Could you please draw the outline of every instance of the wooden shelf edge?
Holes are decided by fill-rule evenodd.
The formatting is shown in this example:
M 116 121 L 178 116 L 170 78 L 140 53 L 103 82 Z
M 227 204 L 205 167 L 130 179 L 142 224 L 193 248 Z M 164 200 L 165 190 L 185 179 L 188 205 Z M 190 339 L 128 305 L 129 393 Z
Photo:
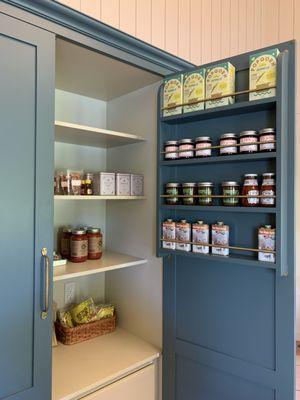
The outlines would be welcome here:
M 79 196 L 69 195 L 54 195 L 54 199 L 57 200 L 91 200 L 89 201 L 96 200 L 145 200 L 147 196 L 116 196 L 118 195 L 112 196 L 101 196 L 95 195 L 87 196 L 81 195 L 83 196 L 77 195 Z
M 146 139 L 138 135 L 131 134 L 123 132 L 109 130 L 102 128 L 98 128 L 90 126 L 77 124 L 64 121 L 56 120 L 55 119 L 54 125 L 55 123 L 55 127 L 59 127 L 64 128 L 84 131 L 99 134 L 110 136 L 118 137 L 130 140 L 137 141 L 145 142 L 147 140 Z
M 146 259 L 140 258 L 119 253 L 110 251 L 104 251 L 102 258 L 99 260 L 89 260 L 83 263 L 72 263 L 70 262 L 63 266 L 54 267 L 53 276 L 53 280 L 54 282 L 86 276 L 94 275 L 99 273 L 141 265 L 145 264 L 149 261 Z M 114 264 L 113 258 L 117 259 Z M 124 259 L 122 262 L 122 256 Z M 101 264 L 105 264 L 102 267 Z
M 159 207 L 162 209 L 177 211 L 181 211 L 214 212 L 220 212 L 243 213 L 266 213 L 275 214 L 277 210 L 276 207 L 243 207 L 239 206 L 235 207 L 223 206 L 203 206 L 197 205 L 193 206 L 181 205 L 173 205 L 161 204 Z

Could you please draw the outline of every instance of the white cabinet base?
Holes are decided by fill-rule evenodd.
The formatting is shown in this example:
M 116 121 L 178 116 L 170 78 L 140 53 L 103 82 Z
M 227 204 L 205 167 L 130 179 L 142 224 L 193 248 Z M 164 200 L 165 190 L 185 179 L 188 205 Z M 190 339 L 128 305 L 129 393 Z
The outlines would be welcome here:
M 82 400 L 152 400 L 156 400 L 156 366 L 152 364 L 110 385 L 101 389 L 90 395 L 83 398 Z

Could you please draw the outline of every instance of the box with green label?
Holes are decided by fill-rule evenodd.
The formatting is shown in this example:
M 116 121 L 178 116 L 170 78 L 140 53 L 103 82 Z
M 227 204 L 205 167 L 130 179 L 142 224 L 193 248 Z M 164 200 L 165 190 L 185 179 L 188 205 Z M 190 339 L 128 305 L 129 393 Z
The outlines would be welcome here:
M 231 94 L 235 92 L 235 68 L 230 62 L 226 62 L 207 68 L 206 73 L 206 99 L 208 99 L 205 106 L 207 109 L 222 106 L 233 104 L 235 100 L 234 96 L 218 98 L 227 94 Z
M 257 89 L 261 90 L 249 93 L 249 101 L 254 100 L 271 97 L 275 96 L 276 92 L 275 85 L 276 87 L 276 80 L 277 58 L 280 52 L 277 48 L 275 48 L 270 50 L 259 53 L 254 54 L 249 57 L 249 90 Z
M 163 108 L 170 107 L 169 109 L 163 109 L 163 117 L 170 116 L 180 114 L 182 113 L 182 107 L 181 105 L 183 101 L 183 76 L 184 75 L 181 74 L 168 78 L 164 80 L 163 97 Z
M 202 110 L 204 109 L 204 101 L 197 103 L 197 101 L 205 99 L 205 68 L 201 68 L 184 74 L 183 79 L 183 104 L 190 103 L 192 104 L 183 106 L 183 112 L 185 113 Z

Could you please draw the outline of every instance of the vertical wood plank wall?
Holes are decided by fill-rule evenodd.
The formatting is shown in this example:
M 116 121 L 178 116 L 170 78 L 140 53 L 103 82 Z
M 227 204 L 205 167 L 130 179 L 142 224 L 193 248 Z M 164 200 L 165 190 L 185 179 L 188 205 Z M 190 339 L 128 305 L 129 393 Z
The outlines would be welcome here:
M 293 39 L 300 40 L 300 0 L 59 0 L 64 4 L 127 33 L 198 65 L 283 41 Z M 300 78 L 297 82 L 297 127 L 296 150 L 300 157 L 300 141 L 298 137 L 300 126 Z M 297 337 L 300 341 L 300 264 L 297 269 Z M 300 239 L 300 214 L 297 207 L 296 236 L 297 244 Z M 300 186 L 297 181 L 297 188 L 296 205 L 300 200 Z M 296 178 L 300 180 L 300 163 L 297 163 Z M 297 68 L 300 77 L 300 62 L 299 60 Z M 300 51 L 298 46 L 297 53 L 300 60 Z

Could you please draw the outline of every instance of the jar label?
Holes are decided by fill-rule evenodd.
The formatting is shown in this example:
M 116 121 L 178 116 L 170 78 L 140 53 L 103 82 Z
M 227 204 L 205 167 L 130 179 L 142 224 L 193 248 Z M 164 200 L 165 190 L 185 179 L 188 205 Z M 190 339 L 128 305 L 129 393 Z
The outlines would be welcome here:
M 196 156 L 211 156 L 211 149 L 206 147 L 211 147 L 211 145 L 207 143 L 197 143 L 196 146 L 197 151 L 196 152 Z M 202 150 L 200 149 L 205 148 Z
M 224 188 L 223 191 L 223 195 L 226 196 L 238 196 L 239 194 L 239 190 L 235 188 Z M 226 205 L 233 205 L 238 204 L 239 200 L 239 198 L 235 197 L 226 197 L 224 198 L 223 199 L 223 203 Z
M 97 254 L 102 253 L 102 239 L 101 235 L 100 237 L 94 236 L 96 237 L 89 237 L 88 242 L 88 253 L 91 254 Z
M 260 151 L 269 150 L 274 150 L 275 148 L 275 143 L 268 143 L 275 140 L 275 136 L 272 134 L 268 135 L 265 135 L 261 136 L 260 141 L 261 142 L 260 147 Z
M 275 184 L 275 180 L 272 178 L 268 179 L 264 179 L 262 183 L 262 186 L 274 186 Z
M 168 153 L 165 153 L 165 158 L 167 159 L 169 158 L 174 159 L 178 158 L 178 153 L 176 152 L 178 149 L 178 147 L 176 146 L 166 146 L 164 151 Z M 175 150 L 175 154 L 174 152 Z
M 186 158 L 193 157 L 193 151 L 183 151 L 179 153 L 179 157 L 182 158 Z M 192 144 L 183 144 L 179 146 L 179 150 L 193 150 L 194 148 Z
M 87 257 L 88 251 L 88 241 L 86 240 L 71 240 L 71 256 L 72 258 L 76 258 Z
M 273 197 L 265 197 L 261 198 L 261 204 L 266 205 L 274 205 L 275 203 L 275 198 Z M 274 196 L 275 194 L 276 193 L 272 190 L 263 190 L 261 193 L 262 196 Z
M 251 137 L 240 138 L 240 144 L 244 143 L 249 145 L 241 146 L 240 147 L 240 152 L 249 152 L 253 151 L 254 152 L 258 150 L 257 144 L 253 145 L 249 144 L 250 143 L 255 143 L 258 141 L 257 138 Z
M 225 139 L 220 141 L 220 146 L 230 146 L 228 147 L 220 148 L 220 154 L 232 154 L 232 153 L 236 154 L 237 152 L 237 147 L 233 145 L 235 145 L 237 144 L 237 140 L 231 139 Z
M 244 186 L 258 186 L 258 183 L 256 179 L 246 179 L 244 182 Z
M 257 197 L 248 197 L 247 200 L 248 203 L 252 205 L 254 204 L 258 204 L 259 202 L 259 198 Z M 252 190 L 248 191 L 247 195 L 250 196 L 250 195 L 253 196 L 257 196 L 259 195 L 259 191 L 257 190 Z

